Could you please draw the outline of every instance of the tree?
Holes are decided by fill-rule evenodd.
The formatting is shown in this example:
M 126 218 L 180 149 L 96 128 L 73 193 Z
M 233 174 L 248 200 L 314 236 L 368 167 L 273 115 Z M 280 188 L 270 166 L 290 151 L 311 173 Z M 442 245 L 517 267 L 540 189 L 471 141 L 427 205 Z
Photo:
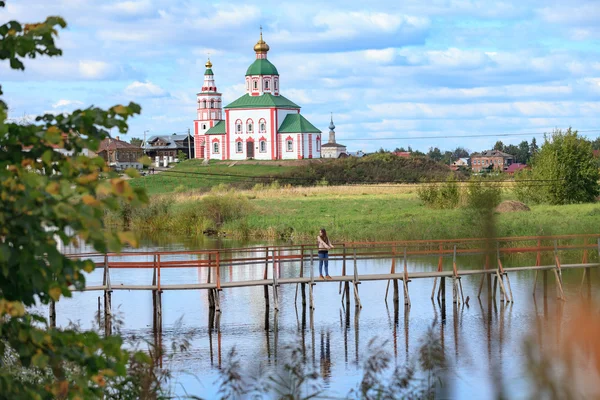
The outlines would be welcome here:
M 600 150 L 600 137 L 597 138 L 591 142 L 592 144 L 592 149 L 595 150 Z
M 405 147 L 400 147 L 399 149 L 398 147 L 393 151 L 396 152 L 405 152 L 407 151 L 403 148 Z
M 531 142 L 529 151 L 530 159 L 531 160 L 537 153 L 539 149 L 539 148 L 537 144 L 536 139 L 537 138 L 533 137 Z
M 428 157 L 435 161 L 441 161 L 442 157 L 442 154 L 439 148 L 435 147 L 436 148 L 430 148 L 427 154 Z
M 462 147 L 457 147 L 452 153 L 452 160 L 455 161 L 461 158 L 468 158 L 469 156 L 469 152 L 465 149 Z
M 83 239 L 98 251 L 119 251 L 124 243 L 136 244 L 132 232 L 116 232 L 103 229 L 104 210 L 116 209 L 120 201 L 137 207 L 147 200 L 144 190 L 130 187 L 127 181 L 113 174 L 100 157 L 90 158 L 82 154 L 84 149 L 96 150 L 111 128 L 126 134 L 128 119 L 142 110 L 137 104 L 117 105 L 107 110 L 90 107 L 67 114 L 38 116 L 34 122 L 19 124 L 7 122 L 7 104 L 0 99 L 0 239 L 0 393 L 2 398 L 101 398 L 109 387 L 115 388 L 127 380 L 127 364 L 133 355 L 122 348 L 123 340 L 118 336 L 101 337 L 93 332 L 82 333 L 73 329 L 56 329 L 49 327 L 46 318 L 26 312 L 25 308 L 38 303 L 48 305 L 85 287 L 85 273 L 91 272 L 95 266 L 91 260 L 76 260 L 65 257 L 58 249 L 58 242 L 75 245 Z M 48 17 L 43 23 L 25 24 L 13 21 L 0 26 L 0 60 L 7 60 L 12 69 L 24 70 L 24 59 L 40 56 L 59 56 L 63 53 L 54 45 L 58 29 L 67 25 L 61 17 Z M 15 371 L 37 373 L 36 377 L 25 384 Z M 148 356 L 140 352 L 134 357 L 146 365 L 151 365 Z M 11 366 L 5 364 L 7 353 L 13 355 Z M 63 148 L 69 155 L 54 150 Z M 135 171 L 128 171 L 128 175 L 135 176 Z M 0 0 L 0 8 L 6 4 Z
M 143 143 L 143 140 L 139 138 L 131 138 L 130 143 L 131 144 L 138 147 L 141 147 Z
M 504 147 L 504 150 L 501 150 L 504 152 L 511 155 L 515 158 L 515 162 L 517 159 L 519 151 L 519 147 L 511 144 Z
M 529 144 L 527 141 L 523 141 L 519 144 L 517 152 L 515 155 L 516 159 L 516 162 L 521 163 L 528 163 L 530 156 L 530 152 L 529 154 L 530 148 Z
M 505 146 L 504 145 L 502 141 L 497 141 L 494 146 L 493 149 L 493 150 L 504 151 Z
M 188 158 L 187 157 L 186 153 L 180 150 L 179 150 L 177 154 L 177 157 L 180 162 L 183 161 L 184 161 Z
M 538 153 L 533 159 L 531 171 L 523 172 L 517 176 L 517 193 L 521 199 L 537 202 L 547 202 L 551 204 L 567 204 L 587 202 L 593 202 L 600 193 L 600 186 L 598 182 L 600 174 L 593 156 L 591 142 L 579 136 L 577 132 L 570 128 L 565 132 L 556 129 L 550 137 L 546 139 Z
M 449 165 L 452 163 L 453 159 L 453 153 L 450 151 L 445 151 L 443 155 L 442 156 L 441 162 L 444 164 Z

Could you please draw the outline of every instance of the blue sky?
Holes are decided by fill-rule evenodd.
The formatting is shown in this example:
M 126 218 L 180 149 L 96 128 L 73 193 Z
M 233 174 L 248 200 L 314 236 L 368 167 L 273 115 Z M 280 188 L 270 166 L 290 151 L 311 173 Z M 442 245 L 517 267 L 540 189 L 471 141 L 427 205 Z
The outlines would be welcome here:
M 202 86 L 205 59 L 210 52 L 217 85 L 226 104 L 244 93 L 244 72 L 255 56 L 252 48 L 258 38 L 258 26 L 263 25 L 265 39 L 270 46 L 269 58 L 280 71 L 282 94 L 302 106 L 302 113 L 326 134 L 330 111 L 334 114 L 338 141 L 347 145 L 350 151 L 408 146 L 425 151 L 434 145 L 446 150 L 461 145 L 474 152 L 493 146 L 496 137 L 462 138 L 452 136 L 515 133 L 533 133 L 525 136 L 502 137 L 503 143 L 515 143 L 553 129 L 571 126 L 582 131 L 599 130 L 585 134 L 593 138 L 600 136 L 600 0 L 543 1 L 531 0 L 509 1 L 444 0 L 289 2 L 265 0 L 259 2 L 148 0 L 112 1 L 82 0 L 8 0 L 7 9 L 0 9 L 1 23 L 11 19 L 34 22 L 48 15 L 60 15 L 67 19 L 68 28 L 60 33 L 58 44 L 64 51 L 63 58 L 30 60 L 24 73 L 9 71 L 6 64 L 0 66 L 0 78 L 13 119 L 45 112 L 64 112 L 92 104 L 102 106 L 132 101 L 142 104 L 142 116 L 133 119 L 128 137 L 142 137 L 145 129 L 152 135 L 186 131 L 195 117 L 195 95 Z M 418 139 L 444 135 L 451 138 Z

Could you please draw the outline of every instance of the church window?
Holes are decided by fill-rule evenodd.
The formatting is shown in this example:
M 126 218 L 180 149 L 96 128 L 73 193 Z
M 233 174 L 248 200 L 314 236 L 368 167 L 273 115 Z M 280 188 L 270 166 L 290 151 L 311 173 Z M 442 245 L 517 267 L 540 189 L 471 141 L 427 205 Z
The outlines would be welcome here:
M 220 143 L 217 142 L 213 143 L 213 152 L 214 154 L 218 154 L 219 152 L 219 144 Z
M 278 81 L 276 78 L 274 81 L 274 86 L 275 90 L 278 90 Z
M 201 103 L 201 108 L 206 108 L 206 102 L 204 99 Z
M 316 142 L 316 150 L 317 152 L 321 152 L 321 142 L 320 137 L 317 137 Z
M 257 89 L 258 87 L 257 88 L 258 84 L 258 83 L 255 79 L 254 84 L 254 89 Z
M 264 84 L 265 90 L 269 90 L 269 80 L 265 80 Z
M 242 132 L 242 122 L 241 120 L 237 120 L 236 123 L 236 133 L 241 134 Z
M 253 125 L 252 120 L 249 120 L 247 123 L 247 133 L 252 133 L 253 131 Z
M 261 140 L 260 143 L 260 152 L 265 153 L 267 150 L 267 144 L 265 140 Z
M 202 124 L 202 128 L 203 130 L 206 129 L 206 124 Z
M 287 140 L 286 143 L 286 148 L 287 152 L 293 152 L 293 140 Z
M 264 122 L 263 121 L 260 125 L 260 132 L 266 132 L 266 126 Z
M 243 143 L 241 141 L 237 141 L 239 142 L 236 142 L 236 152 L 238 153 L 242 153 L 243 149 Z
M 210 108 L 215 108 L 214 105 L 214 100 L 211 100 L 210 104 Z

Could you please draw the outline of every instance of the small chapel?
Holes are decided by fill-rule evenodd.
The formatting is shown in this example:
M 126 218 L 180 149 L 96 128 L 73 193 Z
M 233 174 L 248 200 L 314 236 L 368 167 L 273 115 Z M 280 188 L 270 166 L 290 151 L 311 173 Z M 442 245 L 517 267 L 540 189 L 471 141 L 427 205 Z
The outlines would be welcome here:
M 263 39 L 261 29 L 260 38 L 254 47 L 256 59 L 248 68 L 245 75 L 245 94 L 224 107 L 214 80 L 213 65 L 209 59 L 205 65 L 204 81 L 201 92 L 197 94 L 197 118 L 194 122 L 195 159 L 240 160 L 252 159 L 261 160 L 306 159 L 321 157 L 321 131 L 300 114 L 300 106 L 280 94 L 280 77 L 276 68 L 267 58 L 267 54 L 270 49 L 268 45 Z

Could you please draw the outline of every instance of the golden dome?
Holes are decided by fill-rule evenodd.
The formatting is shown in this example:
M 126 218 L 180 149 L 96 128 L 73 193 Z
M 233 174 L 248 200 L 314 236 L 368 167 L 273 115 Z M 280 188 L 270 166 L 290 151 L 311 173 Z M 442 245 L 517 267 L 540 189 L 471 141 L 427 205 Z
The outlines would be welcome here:
M 261 29 L 260 38 L 259 40 L 254 47 L 254 51 L 257 52 L 268 52 L 270 48 L 269 47 L 267 43 L 263 40 L 262 33 L 262 27 Z
M 208 60 L 205 65 L 205 67 L 209 69 L 212 68 L 212 64 L 210 60 L 210 58 L 208 58 Z

